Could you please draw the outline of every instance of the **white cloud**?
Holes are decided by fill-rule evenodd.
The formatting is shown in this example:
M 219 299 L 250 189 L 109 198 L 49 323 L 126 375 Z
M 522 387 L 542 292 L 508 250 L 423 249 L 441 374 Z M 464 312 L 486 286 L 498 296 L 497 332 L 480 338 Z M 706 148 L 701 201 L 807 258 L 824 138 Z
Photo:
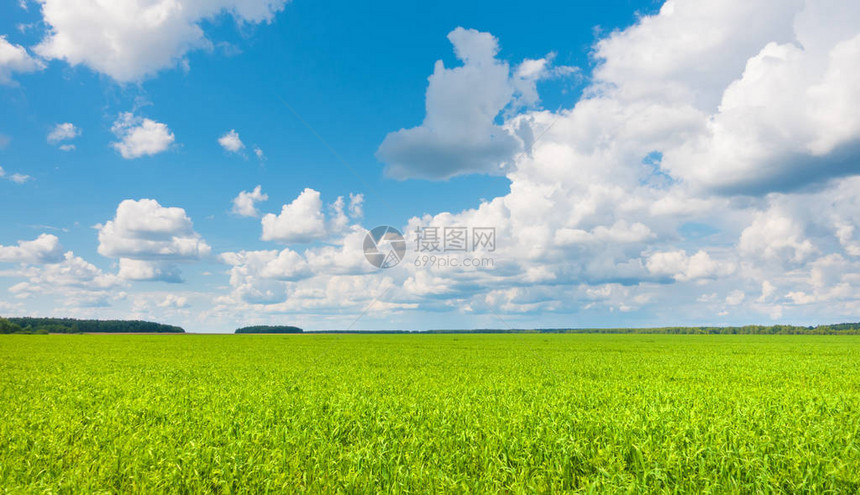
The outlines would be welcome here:
M 734 290 L 727 295 L 725 300 L 726 304 L 732 306 L 736 306 L 742 303 L 745 298 L 745 293 L 741 290 Z
M 498 42 L 491 34 L 458 28 L 447 35 L 463 66 L 447 69 L 441 60 L 437 61 L 426 92 L 426 116 L 421 126 L 390 133 L 377 150 L 377 157 L 387 165 L 386 171 L 390 176 L 401 179 L 415 177 L 441 179 L 465 173 L 487 173 L 502 174 L 521 144 L 508 130 L 494 124 L 495 117 L 512 101 L 515 89 L 511 81 L 509 64 L 495 58 L 498 51 Z
M 232 266 L 230 273 L 230 283 L 234 290 L 234 297 L 247 303 L 260 304 L 272 304 L 284 301 L 289 287 L 287 283 L 303 279 L 311 276 L 310 268 L 301 255 L 289 249 L 285 249 L 279 252 L 274 250 L 264 251 L 243 251 L 235 253 L 229 252 L 221 255 L 221 260 Z
M 349 215 L 354 218 L 361 218 L 363 215 L 363 211 L 364 195 L 359 193 L 357 194 L 349 193 Z
M 167 294 L 161 302 L 157 303 L 158 307 L 165 308 L 171 308 L 180 309 L 189 307 L 188 298 L 184 296 L 179 296 L 172 294 Z
M 253 151 L 255 155 L 259 160 L 263 160 L 265 159 L 265 155 L 263 151 L 259 146 L 255 145 L 254 147 L 253 145 Z
M 44 264 L 29 265 L 21 271 L 19 275 L 25 277 L 26 281 L 13 285 L 9 290 L 19 298 L 26 298 L 39 294 L 55 294 L 67 300 L 68 304 L 81 306 L 100 305 L 108 305 L 110 300 L 121 296 L 121 294 L 109 291 L 122 285 L 121 279 L 115 275 L 105 273 L 94 265 L 68 251 L 62 257 L 60 261 Z
M 237 152 L 244 148 L 244 145 L 240 139 L 239 134 L 235 130 L 231 129 L 230 131 L 219 137 L 218 142 L 225 150 L 232 152 Z
M 685 281 L 703 278 L 710 278 L 729 274 L 734 271 L 734 264 L 715 261 L 704 251 L 699 251 L 690 257 L 683 249 L 678 251 L 660 252 L 649 255 L 647 262 L 647 268 L 652 274 L 666 276 L 670 276 L 678 281 Z
M 153 261 L 125 258 L 120 258 L 118 276 L 124 280 L 147 281 L 161 281 L 175 283 L 179 283 L 183 282 L 179 268 L 174 264 L 161 261 Z
M 62 59 L 72 65 L 84 65 L 121 83 L 138 81 L 181 63 L 186 64 L 185 55 L 192 50 L 213 47 L 205 35 L 201 24 L 224 14 L 230 15 L 240 24 L 270 22 L 276 13 L 282 9 L 287 0 L 217 0 L 207 1 L 185 0 L 117 0 L 107 3 L 97 0 L 39 0 L 44 21 L 49 27 L 48 33 L 35 49 L 36 53 L 48 59 Z
M 776 287 L 769 281 L 766 280 L 762 282 L 761 289 L 761 294 L 757 300 L 757 302 L 763 303 L 766 302 L 772 298 L 776 292 Z
M 515 100 L 512 104 L 515 110 L 521 107 L 531 107 L 537 105 L 540 100 L 536 85 L 540 81 L 546 79 L 566 76 L 578 73 L 578 68 L 566 66 L 551 66 L 556 54 L 552 53 L 543 58 L 537 59 L 524 59 L 513 72 L 512 83 L 516 90 Z
M 664 164 L 670 172 L 694 184 L 723 191 L 764 192 L 792 189 L 833 177 L 857 173 L 856 159 L 860 154 L 860 116 L 850 109 L 860 107 L 860 66 L 855 62 L 860 56 L 860 9 L 848 2 L 810 1 L 800 10 L 797 6 L 783 6 L 778 12 L 795 14 L 793 23 L 786 22 L 787 34 L 761 43 L 746 61 L 744 70 L 724 88 L 718 110 L 709 116 L 700 135 L 673 149 L 666 149 Z
M 56 263 L 63 260 L 63 249 L 57 237 L 51 234 L 42 234 L 32 241 L 18 241 L 18 246 L 6 246 L 0 245 L 0 262 L 15 263 L 40 264 L 49 263 Z
M 102 225 L 97 225 L 99 242 L 98 251 L 101 255 L 112 258 L 120 258 L 120 276 L 130 280 L 158 280 L 174 282 L 181 281 L 180 271 L 175 262 L 192 262 L 208 257 L 212 249 L 193 229 L 193 224 L 183 208 L 173 207 L 162 207 L 157 201 L 150 199 L 140 200 L 124 200 L 119 205 L 114 219 Z
M 739 242 L 739 251 L 744 255 L 771 261 L 786 262 L 802 262 L 816 252 L 816 248 L 809 239 L 805 237 L 801 223 L 793 219 L 778 208 L 772 208 L 766 211 L 759 212 L 752 223 L 742 232 Z
M 642 17 L 633 26 L 614 32 L 597 43 L 595 55 L 599 62 L 594 75 L 596 86 L 591 90 L 609 93 L 615 98 L 631 103 L 644 100 L 689 105 L 707 111 L 715 109 L 725 88 L 741 73 L 748 59 L 770 41 L 784 42 L 792 39 L 792 23 L 804 0 L 768 0 L 746 2 L 739 0 L 709 1 L 670 0 L 663 4 L 658 14 Z
M 15 73 L 26 73 L 38 71 L 44 69 L 44 64 L 40 61 L 30 56 L 25 48 L 19 45 L 15 45 L 6 40 L 6 35 L 0 35 L 0 85 L 4 85 L 15 84 L 11 76 Z
M 0 179 L 4 179 L 8 180 L 17 184 L 22 184 L 32 179 L 32 177 L 28 175 L 18 173 L 14 173 L 10 175 L 7 175 L 4 169 L 0 166 Z
M 284 204 L 279 215 L 268 213 L 262 219 L 262 234 L 261 239 L 269 241 L 274 240 L 288 243 L 295 242 L 307 242 L 326 237 L 325 219 L 322 210 L 322 203 L 319 192 L 307 187 L 298 197 L 289 204 Z
M 56 124 L 52 130 L 48 134 L 47 139 L 48 143 L 55 145 L 66 140 L 71 140 L 77 137 L 81 134 L 81 130 L 71 123 L 62 123 L 60 124 Z M 71 149 L 74 149 L 73 144 Z M 60 149 L 63 149 L 62 145 Z M 65 152 L 68 149 L 64 149 Z
M 118 151 L 126 159 L 132 159 L 144 156 L 153 155 L 167 150 L 175 139 L 174 135 L 165 124 L 154 121 L 150 119 L 135 116 L 130 112 L 121 113 L 110 129 L 120 141 L 111 143 L 112 147 Z
M 268 195 L 263 193 L 262 193 L 260 184 L 251 191 L 241 191 L 233 201 L 233 205 L 232 212 L 237 215 L 247 217 L 255 217 L 259 216 L 259 212 L 256 207 L 256 203 L 266 201 L 268 200 Z
M 347 229 L 349 222 L 349 217 L 344 213 L 345 201 L 341 196 L 329 206 L 331 212 L 328 221 L 323 211 L 323 205 L 319 191 L 307 188 L 291 203 L 283 205 L 280 213 L 276 215 L 271 213 L 264 215 L 261 221 L 262 229 L 261 239 L 267 241 L 276 241 L 284 243 L 305 243 L 317 240 L 324 240 Z M 354 218 L 360 215 L 363 196 L 359 195 L 350 195 L 350 215 Z

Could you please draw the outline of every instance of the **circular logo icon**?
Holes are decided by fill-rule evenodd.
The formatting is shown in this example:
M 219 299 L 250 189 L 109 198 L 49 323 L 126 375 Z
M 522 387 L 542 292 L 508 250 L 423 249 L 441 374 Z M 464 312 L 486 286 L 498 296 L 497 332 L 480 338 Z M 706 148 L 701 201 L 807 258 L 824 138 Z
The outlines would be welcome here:
M 363 247 L 365 256 L 369 263 L 378 268 L 384 269 L 394 267 L 405 257 L 406 243 L 401 232 L 394 228 L 389 226 L 378 226 L 368 232 L 364 240 Z

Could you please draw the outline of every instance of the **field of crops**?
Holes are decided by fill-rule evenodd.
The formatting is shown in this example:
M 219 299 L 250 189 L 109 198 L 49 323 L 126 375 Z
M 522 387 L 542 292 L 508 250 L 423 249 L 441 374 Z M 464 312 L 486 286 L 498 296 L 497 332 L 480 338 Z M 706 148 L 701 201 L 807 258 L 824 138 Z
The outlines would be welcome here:
M 303 335 L 284 336 L 106 335 L 0 336 L 0 492 L 296 492 L 497 492 L 620 491 L 745 492 L 760 491 L 857 493 L 860 488 L 860 336 L 810 336 L 528 335 Z

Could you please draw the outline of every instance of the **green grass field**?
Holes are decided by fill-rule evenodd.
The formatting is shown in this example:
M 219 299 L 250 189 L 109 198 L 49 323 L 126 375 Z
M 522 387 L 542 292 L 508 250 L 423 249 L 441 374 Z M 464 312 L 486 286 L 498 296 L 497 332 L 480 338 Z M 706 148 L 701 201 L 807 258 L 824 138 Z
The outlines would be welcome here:
M 561 491 L 660 492 L 860 492 L 860 337 L 840 336 L 523 335 L 330 335 L 260 336 L 128 335 L 0 336 L 0 491 L 17 492 L 377 492 L 557 492 Z

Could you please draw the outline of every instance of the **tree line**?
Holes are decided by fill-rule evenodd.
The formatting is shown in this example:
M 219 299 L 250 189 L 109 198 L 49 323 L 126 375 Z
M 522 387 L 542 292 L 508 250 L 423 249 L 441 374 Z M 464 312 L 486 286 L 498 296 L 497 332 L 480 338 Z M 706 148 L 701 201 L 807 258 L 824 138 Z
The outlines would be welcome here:
M 185 333 L 184 329 L 180 327 L 152 322 L 136 320 L 88 320 L 65 318 L 15 317 L 11 318 L 0 318 L 0 334 L 37 334 L 60 333 Z
M 279 326 L 260 325 L 256 326 L 251 326 L 239 328 L 235 330 L 235 334 L 281 334 L 302 333 L 303 329 L 293 326 Z

